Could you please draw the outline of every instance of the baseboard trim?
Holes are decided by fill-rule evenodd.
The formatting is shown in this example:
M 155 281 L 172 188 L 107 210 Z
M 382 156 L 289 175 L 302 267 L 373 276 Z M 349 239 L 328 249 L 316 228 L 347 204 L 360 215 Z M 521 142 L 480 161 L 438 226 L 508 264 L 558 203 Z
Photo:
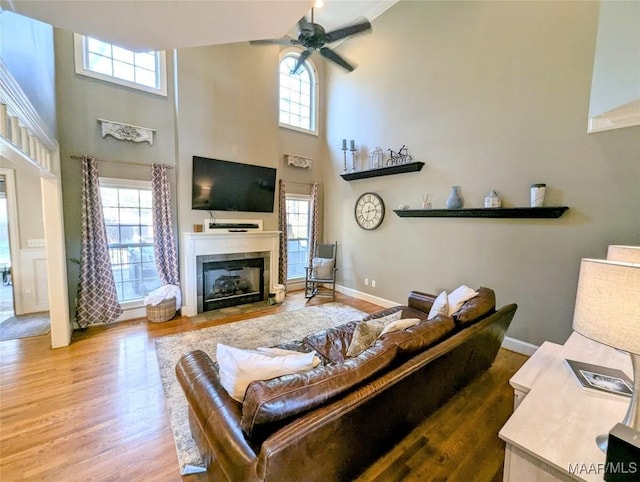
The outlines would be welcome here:
M 510 337 L 506 336 L 505 337 L 502 344 L 502 348 L 504 348 L 514 352 L 529 356 L 533 355 L 539 347 L 530 343 Z
M 336 284 L 336 291 L 337 291 L 348 296 L 354 297 L 354 298 L 370 302 L 380 306 L 384 308 L 389 308 L 403 303 L 394 302 L 390 300 L 379 297 L 350 288 L 340 285 Z

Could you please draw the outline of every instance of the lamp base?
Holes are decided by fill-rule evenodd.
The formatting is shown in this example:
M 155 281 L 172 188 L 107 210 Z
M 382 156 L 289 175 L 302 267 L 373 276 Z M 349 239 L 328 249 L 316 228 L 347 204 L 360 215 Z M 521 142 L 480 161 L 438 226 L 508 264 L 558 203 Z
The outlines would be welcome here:
M 608 434 L 601 434 L 596 437 L 596 443 L 599 448 L 605 453 L 607 452 L 608 444 Z
M 624 419 L 621 423 L 637 431 L 640 431 L 640 356 L 630 353 L 633 370 L 633 391 L 630 403 Z M 596 437 L 596 443 L 601 450 L 606 453 L 607 451 L 609 434 L 601 434 Z

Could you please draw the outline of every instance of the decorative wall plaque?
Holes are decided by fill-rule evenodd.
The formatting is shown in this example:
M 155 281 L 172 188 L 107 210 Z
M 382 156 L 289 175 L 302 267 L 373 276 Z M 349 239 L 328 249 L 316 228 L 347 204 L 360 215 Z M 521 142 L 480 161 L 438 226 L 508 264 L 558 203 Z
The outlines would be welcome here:
M 139 143 L 140 142 L 147 142 L 151 145 L 153 145 L 153 135 L 155 131 L 154 129 L 131 125 L 103 119 L 96 119 L 101 123 L 102 129 L 102 136 L 103 138 L 110 135 L 120 140 L 126 140 Z
M 285 158 L 287 159 L 287 164 L 295 167 L 302 168 L 311 168 L 312 166 L 313 159 L 302 156 L 297 155 L 285 154 Z

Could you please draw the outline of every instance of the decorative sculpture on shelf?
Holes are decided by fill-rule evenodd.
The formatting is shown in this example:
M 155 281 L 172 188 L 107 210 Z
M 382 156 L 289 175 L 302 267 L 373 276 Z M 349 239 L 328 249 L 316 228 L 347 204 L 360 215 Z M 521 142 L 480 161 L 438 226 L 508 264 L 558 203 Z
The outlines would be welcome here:
M 384 156 L 383 151 L 380 147 L 376 147 L 369 155 L 369 169 L 375 169 L 381 167 L 383 163 L 383 158 Z
M 390 151 L 390 157 L 388 161 L 387 160 L 387 165 L 397 165 L 402 164 L 409 163 L 413 161 L 413 157 L 407 153 L 407 149 L 405 145 L 404 145 L 396 152 L 391 149 L 387 149 Z

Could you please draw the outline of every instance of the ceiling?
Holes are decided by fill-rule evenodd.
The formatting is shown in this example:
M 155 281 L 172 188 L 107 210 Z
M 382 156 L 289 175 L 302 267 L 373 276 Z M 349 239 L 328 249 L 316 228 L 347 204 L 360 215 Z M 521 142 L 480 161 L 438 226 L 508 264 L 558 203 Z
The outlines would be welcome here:
M 180 0 L 176 1 L 154 0 L 0 0 L 2 10 L 12 11 L 64 29 L 91 36 L 134 50 L 160 50 L 237 42 L 281 37 L 288 33 L 296 37 L 296 22 L 305 14 L 309 13 L 314 0 Z M 322 8 L 315 9 L 315 22 L 324 26 L 327 31 L 346 25 L 363 16 L 371 20 L 394 4 L 398 0 L 325 0 Z

